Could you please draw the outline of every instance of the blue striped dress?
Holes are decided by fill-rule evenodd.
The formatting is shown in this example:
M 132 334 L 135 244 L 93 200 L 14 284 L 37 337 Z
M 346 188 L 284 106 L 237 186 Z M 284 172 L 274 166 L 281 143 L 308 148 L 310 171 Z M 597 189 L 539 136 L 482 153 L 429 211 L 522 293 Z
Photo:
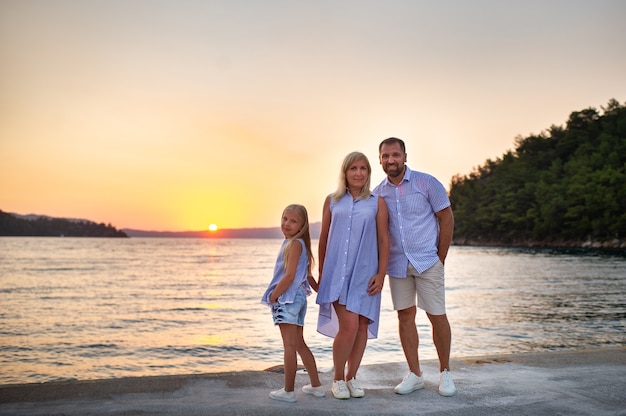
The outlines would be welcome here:
M 378 273 L 378 249 L 376 219 L 378 208 L 378 197 L 372 194 L 368 199 L 355 199 L 347 192 L 338 202 L 330 201 L 331 221 L 321 279 L 316 301 L 320 306 L 317 329 L 319 333 L 333 338 L 338 332 L 338 320 L 332 304 L 336 301 L 346 306 L 347 310 L 369 318 L 368 338 L 376 338 L 378 334 L 381 300 L 381 294 L 370 296 L 367 292 L 369 280 Z

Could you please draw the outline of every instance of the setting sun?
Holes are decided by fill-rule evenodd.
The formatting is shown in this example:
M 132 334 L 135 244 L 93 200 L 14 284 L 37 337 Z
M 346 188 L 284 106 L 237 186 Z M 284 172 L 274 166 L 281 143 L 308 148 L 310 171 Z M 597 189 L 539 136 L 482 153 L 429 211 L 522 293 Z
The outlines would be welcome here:
M 216 224 L 210 224 L 208 228 L 210 232 L 211 231 L 216 231 L 218 228 Z

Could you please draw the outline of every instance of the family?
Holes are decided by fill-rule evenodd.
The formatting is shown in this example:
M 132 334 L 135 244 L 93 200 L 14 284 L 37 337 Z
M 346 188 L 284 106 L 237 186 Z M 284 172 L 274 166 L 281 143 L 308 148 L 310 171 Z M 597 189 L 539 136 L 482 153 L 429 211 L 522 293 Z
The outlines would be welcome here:
M 323 398 L 325 391 L 319 378 L 315 359 L 303 337 L 303 326 L 311 288 L 317 292 L 316 302 L 319 306 L 317 331 L 333 339 L 334 380 L 330 391 L 336 399 L 364 397 L 365 392 L 357 380 L 357 374 L 368 340 L 378 336 L 381 297 L 385 276 L 389 276 L 393 307 L 398 313 L 399 335 L 409 372 L 393 390 L 401 395 L 425 388 L 418 353 L 419 338 L 415 321 L 417 307 L 424 310 L 432 325 L 432 333 L 439 360 L 440 370 L 438 392 L 445 397 L 456 393 L 449 366 L 451 331 L 446 314 L 444 264 L 452 239 L 454 220 L 448 196 L 442 184 L 429 174 L 411 170 L 406 164 L 407 158 L 405 142 L 392 136 L 379 144 L 379 161 L 387 177 L 374 189 L 370 190 L 371 165 L 364 154 L 355 151 L 345 156 L 340 173 L 339 186 L 324 202 L 318 252 L 319 277 L 317 282 L 311 273 L 313 260 L 307 210 L 301 205 L 289 205 L 284 209 L 281 220 L 281 230 L 285 237 L 275 265 L 273 278 L 261 300 L 271 307 L 274 323 L 279 326 L 284 346 L 284 388 L 270 393 L 272 399 L 295 403 L 295 379 L 299 354 L 311 382 L 301 388 L 304 393 Z

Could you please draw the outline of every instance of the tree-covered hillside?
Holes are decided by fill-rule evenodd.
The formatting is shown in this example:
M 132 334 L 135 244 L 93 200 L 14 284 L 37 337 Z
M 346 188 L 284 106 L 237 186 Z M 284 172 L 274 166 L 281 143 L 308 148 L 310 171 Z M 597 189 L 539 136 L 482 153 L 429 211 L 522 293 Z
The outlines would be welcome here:
M 496 160 L 488 160 L 467 176 L 454 176 L 450 188 L 450 197 L 455 217 L 455 244 L 515 245 L 522 246 L 626 247 L 626 107 L 615 100 L 610 100 L 601 113 L 591 108 L 571 113 L 565 127 L 554 125 L 541 134 L 515 138 L 515 151 L 509 151 Z
M 82 237 L 128 237 L 123 231 L 117 229 L 109 224 L 107 226 L 103 223 L 98 224 L 90 221 L 72 221 L 67 219 L 55 218 L 40 216 L 34 219 L 24 219 L 0 210 L 0 236 L 51 236 Z

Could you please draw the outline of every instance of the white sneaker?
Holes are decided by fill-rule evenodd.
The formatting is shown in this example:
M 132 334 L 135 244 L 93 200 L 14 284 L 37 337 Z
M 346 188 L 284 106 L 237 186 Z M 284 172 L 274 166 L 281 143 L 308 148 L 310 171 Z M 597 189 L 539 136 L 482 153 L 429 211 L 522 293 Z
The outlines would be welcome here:
M 325 395 L 325 391 L 323 387 L 324 386 L 320 386 L 314 387 L 310 384 L 308 384 L 304 386 L 303 385 L 302 390 L 303 392 L 317 397 L 324 397 Z
M 334 397 L 338 399 L 349 399 L 351 396 L 350 391 L 349 391 L 345 381 L 343 380 L 339 380 L 337 381 L 333 381 L 332 389 L 331 390 Z
M 398 394 L 407 394 L 412 392 L 416 390 L 424 388 L 424 381 L 422 376 L 418 376 L 412 372 L 410 372 L 404 377 L 403 381 L 394 388 L 394 392 Z
M 295 393 L 294 391 L 288 392 L 283 389 L 285 388 L 282 388 L 282 389 L 270 392 L 269 396 L 273 399 L 276 400 L 287 402 L 292 402 L 290 403 L 296 402 L 296 398 Z
M 451 374 L 446 368 L 440 375 L 439 389 L 438 390 L 440 395 L 445 396 L 452 396 L 455 394 L 456 390 Z
M 359 386 L 355 378 L 353 378 L 347 382 L 347 386 L 350 393 L 350 396 L 354 398 L 359 398 L 364 397 L 365 393 L 363 389 Z

